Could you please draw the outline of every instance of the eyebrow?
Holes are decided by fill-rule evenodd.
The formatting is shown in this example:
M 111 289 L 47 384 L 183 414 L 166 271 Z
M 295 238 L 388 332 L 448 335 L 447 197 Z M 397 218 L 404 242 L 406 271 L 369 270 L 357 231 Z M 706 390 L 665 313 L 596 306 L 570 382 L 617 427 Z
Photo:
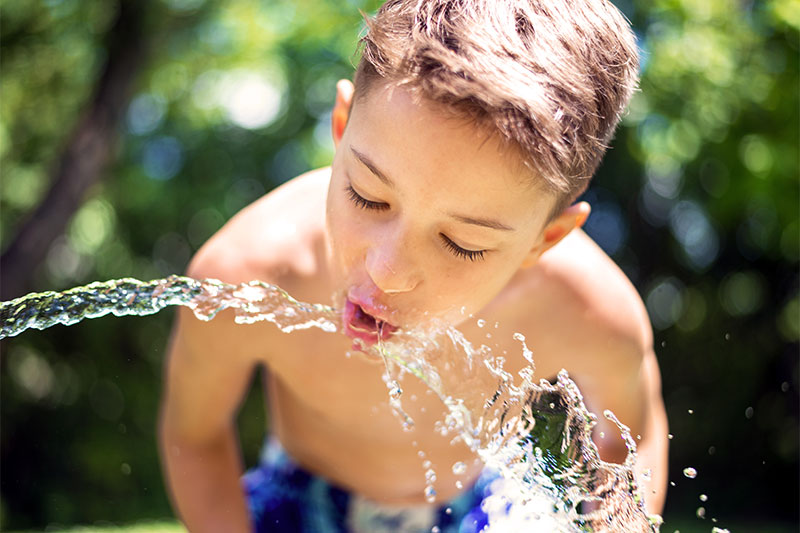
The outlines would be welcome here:
M 516 231 L 511 227 L 506 225 L 496 220 L 476 218 L 462 215 L 449 213 L 450 217 L 460 222 L 468 224 L 480 226 L 503 231 Z M 394 183 L 391 178 L 379 169 L 372 160 L 351 146 L 350 148 L 353 155 L 377 177 L 381 181 L 388 186 L 394 188 Z
M 450 217 L 464 223 L 505 231 L 516 231 L 511 227 L 494 220 L 488 219 L 479 219 L 456 214 L 449 214 Z
M 365 166 L 380 180 L 385 184 L 390 187 L 394 188 L 394 182 L 385 174 L 365 155 L 356 150 L 355 148 L 351 147 L 351 150 L 355 157 Z

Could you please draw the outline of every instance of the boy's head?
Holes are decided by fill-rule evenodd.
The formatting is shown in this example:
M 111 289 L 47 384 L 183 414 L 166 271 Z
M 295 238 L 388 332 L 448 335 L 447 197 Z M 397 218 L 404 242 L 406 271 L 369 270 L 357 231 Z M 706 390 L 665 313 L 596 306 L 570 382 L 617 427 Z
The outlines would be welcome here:
M 368 33 L 362 38 L 363 54 L 355 76 L 355 101 L 376 85 L 395 84 L 482 126 L 518 150 L 524 171 L 557 197 L 551 218 L 558 214 L 585 190 L 603 155 L 623 111 L 637 83 L 638 59 L 634 35 L 624 16 L 608 0 L 388 0 L 373 19 L 367 21 Z
M 333 162 L 327 200 L 327 230 L 337 286 L 341 288 L 348 334 L 374 343 L 378 322 L 401 327 L 424 324 L 434 317 L 455 324 L 488 305 L 522 266 L 530 265 L 588 217 L 589 206 L 583 202 L 566 208 L 588 184 L 635 83 L 637 64 L 633 37 L 621 14 L 602 0 L 552 0 L 541 6 L 529 0 L 389 0 L 370 23 L 363 54 L 354 85 L 340 81 L 331 124 L 337 151 Z

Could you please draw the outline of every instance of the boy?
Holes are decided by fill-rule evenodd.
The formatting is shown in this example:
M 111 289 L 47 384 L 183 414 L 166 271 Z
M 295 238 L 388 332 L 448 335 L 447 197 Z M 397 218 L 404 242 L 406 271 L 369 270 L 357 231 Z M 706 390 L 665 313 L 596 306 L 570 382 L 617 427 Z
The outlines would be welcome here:
M 572 204 L 587 185 L 636 83 L 637 59 L 633 36 L 623 16 L 605 0 L 390 0 L 370 22 L 354 83 L 339 81 L 331 125 L 336 151 L 332 166 L 297 177 L 240 212 L 200 250 L 188 269 L 191 276 L 235 283 L 258 279 L 278 285 L 303 302 L 329 301 L 342 312 L 343 336 L 310 329 L 285 335 L 271 324 L 236 325 L 225 312 L 207 324 L 181 312 L 170 346 L 160 432 L 163 461 L 175 506 L 190 531 L 417 531 L 478 529 L 481 491 L 474 487 L 482 468 L 464 444 L 454 444 L 433 429 L 445 411 L 439 400 L 411 377 L 404 380 L 403 406 L 417 425 L 407 433 L 390 411 L 381 360 L 344 356 L 358 338 L 368 346 L 403 329 L 422 327 L 434 320 L 458 326 L 468 338 L 481 334 L 471 316 L 502 325 L 493 338 L 509 353 L 506 369 L 513 372 L 527 365 L 511 332 L 523 332 L 534 352 L 537 378 L 550 377 L 566 367 L 595 413 L 609 408 L 640 437 L 638 468 L 652 470 L 644 488 L 650 513 L 662 509 L 666 480 L 667 428 L 649 322 L 636 291 L 615 264 L 579 229 L 590 213 L 587 203 Z M 261 467 L 241 482 L 242 466 L 232 421 L 255 366 L 266 365 L 272 440 Z M 604 460 L 621 461 L 626 450 L 608 423 L 600 421 L 594 435 Z M 426 502 L 421 452 L 437 471 L 435 503 Z M 469 465 L 465 472 L 450 471 L 456 461 Z

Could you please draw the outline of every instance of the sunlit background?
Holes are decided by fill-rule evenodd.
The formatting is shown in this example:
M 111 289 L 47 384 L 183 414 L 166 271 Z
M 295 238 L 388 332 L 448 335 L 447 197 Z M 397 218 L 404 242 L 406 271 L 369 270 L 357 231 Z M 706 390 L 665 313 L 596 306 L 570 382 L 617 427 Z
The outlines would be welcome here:
M 616 260 L 638 288 L 653 323 L 671 432 L 670 487 L 663 531 L 710 531 L 713 525 L 737 531 L 795 531 L 798 523 L 798 342 L 800 331 L 798 260 L 800 253 L 798 150 L 798 37 L 800 6 L 795 0 L 618 0 L 617 4 L 634 23 L 642 54 L 642 84 L 592 188 L 586 194 L 594 209 L 585 229 Z M 6 0 L 0 4 L 0 207 L 3 298 L 119 277 L 153 278 L 183 272 L 192 254 L 239 209 L 300 172 L 331 162 L 330 115 L 337 79 L 352 76 L 357 37 L 362 28 L 359 9 L 371 13 L 378 3 L 364 0 Z M 105 318 L 2 341 L 0 529 L 59 529 L 79 523 L 104 526 L 173 517 L 160 473 L 155 435 L 163 356 L 172 315 L 169 311 L 147 318 Z M 245 461 L 254 465 L 267 423 L 259 390 L 253 389 L 239 419 Z M 682 475 L 685 467 L 697 468 L 695 480 Z

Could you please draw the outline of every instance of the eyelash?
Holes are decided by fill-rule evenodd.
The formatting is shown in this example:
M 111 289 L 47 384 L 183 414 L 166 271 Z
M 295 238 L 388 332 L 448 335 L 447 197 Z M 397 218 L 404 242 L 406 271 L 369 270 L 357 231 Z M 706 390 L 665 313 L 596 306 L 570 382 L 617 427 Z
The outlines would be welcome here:
M 456 244 L 444 234 L 440 234 L 443 244 L 452 254 L 461 259 L 473 262 L 479 260 L 483 260 L 485 256 L 485 250 L 469 250 L 462 248 Z M 346 186 L 346 192 L 351 201 L 359 208 L 364 209 L 382 211 L 387 210 L 391 207 L 388 204 L 380 202 L 374 202 L 366 199 L 359 195 L 351 185 Z
M 459 258 L 473 262 L 477 260 L 483 260 L 484 258 L 485 250 L 467 250 L 457 245 L 453 241 L 443 234 L 439 234 L 446 248 L 452 253 Z
M 360 208 L 365 209 L 369 209 L 381 211 L 389 209 L 389 205 L 385 203 L 371 201 L 366 199 L 359 195 L 351 185 L 346 186 L 346 192 L 353 203 Z

